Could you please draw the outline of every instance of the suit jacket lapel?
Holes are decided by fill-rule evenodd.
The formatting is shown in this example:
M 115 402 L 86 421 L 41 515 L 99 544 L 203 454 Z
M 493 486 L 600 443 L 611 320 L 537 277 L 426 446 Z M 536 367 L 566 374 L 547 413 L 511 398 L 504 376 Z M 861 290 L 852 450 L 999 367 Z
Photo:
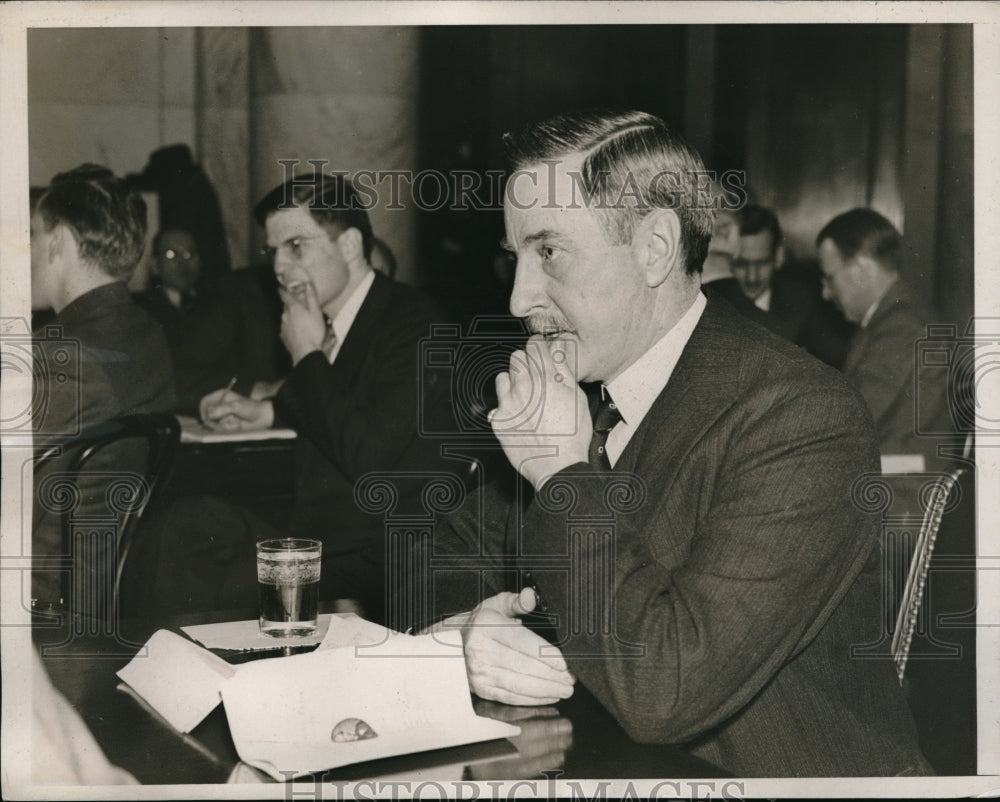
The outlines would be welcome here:
M 339 373 L 346 376 L 355 376 L 362 364 L 372 339 L 377 335 L 382 325 L 382 319 L 389 304 L 392 291 L 392 281 L 376 271 L 374 281 L 351 326 L 337 355 L 335 363 Z
M 711 298 L 701 319 L 693 331 L 667 384 L 629 442 L 615 466 L 615 470 L 633 471 L 644 477 L 655 476 L 658 484 L 669 486 L 682 466 L 684 457 L 712 424 L 736 399 L 738 380 L 738 353 L 734 351 L 733 323 Z

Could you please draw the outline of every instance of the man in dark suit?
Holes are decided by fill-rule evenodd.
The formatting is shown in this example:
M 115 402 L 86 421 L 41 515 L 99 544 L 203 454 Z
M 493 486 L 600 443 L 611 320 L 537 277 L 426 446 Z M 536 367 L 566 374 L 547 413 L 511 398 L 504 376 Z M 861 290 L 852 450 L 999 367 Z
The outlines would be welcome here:
M 324 541 L 320 591 L 324 597 L 358 599 L 368 618 L 382 618 L 386 567 L 385 525 L 382 517 L 363 510 L 354 497 L 355 482 L 367 473 L 392 471 L 404 477 L 397 513 L 419 504 L 419 472 L 456 469 L 456 463 L 441 457 L 438 442 L 417 436 L 419 343 L 439 316 L 435 308 L 422 294 L 373 270 L 369 262 L 373 239 L 370 221 L 350 182 L 340 176 L 300 176 L 272 190 L 253 210 L 264 227 L 284 306 L 281 335 L 293 363 L 291 371 L 272 397 L 260 383 L 249 396 L 221 388 L 202 399 L 201 416 L 207 425 L 230 432 L 284 426 L 297 430 L 295 499 L 285 531 L 295 536 L 316 538 Z M 233 518 L 229 535 L 215 545 L 204 575 L 191 578 L 186 588 L 233 593 L 222 601 L 232 604 L 243 598 L 252 604 L 256 588 L 253 541 L 281 533 L 263 522 L 213 502 L 210 507 L 176 509 L 172 529 L 187 529 L 190 549 L 199 549 L 198 536 L 178 523 L 208 514 L 215 520 Z M 181 559 L 178 571 L 191 571 L 193 561 Z M 226 589 L 211 577 L 227 576 Z M 423 400 L 435 404 L 433 392 Z
M 177 412 L 197 415 L 201 398 L 236 376 L 235 391 L 248 393 L 255 381 L 273 381 L 288 371 L 287 357 L 279 338 L 281 303 L 277 296 L 275 279 L 271 269 L 247 268 L 219 275 L 217 270 L 203 270 L 200 244 L 189 230 L 169 227 L 154 237 L 154 285 L 147 290 L 136 295 L 135 300 L 164 328 L 173 359 L 178 400 Z
M 749 205 L 740 210 L 739 239 L 732 267 L 733 273 L 745 296 L 764 316 L 764 325 L 836 368 L 843 358 L 850 328 L 829 304 L 823 302 L 818 275 L 805 264 L 792 264 L 787 261 L 781 226 L 773 210 L 759 205 Z
M 852 660 L 850 647 L 879 640 L 879 522 L 851 499 L 855 480 L 878 467 L 873 431 L 863 400 L 838 374 L 790 344 L 699 294 L 699 276 L 712 226 L 712 211 L 690 201 L 703 169 L 699 155 L 654 116 L 636 112 L 617 115 L 566 115 L 507 140 L 515 171 L 504 204 L 508 241 L 518 260 L 510 307 L 535 333 L 496 380 L 499 403 L 491 417 L 493 430 L 524 482 L 518 487 L 487 486 L 439 528 L 425 555 L 437 627 L 461 628 L 471 689 L 484 698 L 516 704 L 549 704 L 572 694 L 574 682 L 582 682 L 636 741 L 685 744 L 693 753 L 741 776 L 889 775 L 928 771 L 891 660 Z M 554 631 L 549 643 L 518 618 L 538 603 Z M 590 197 L 605 200 L 592 208 L 580 204 L 576 182 L 582 175 Z M 580 381 L 596 389 L 594 422 Z
M 175 402 L 171 360 L 163 330 L 144 310 L 134 304 L 126 286 L 142 254 L 146 229 L 146 205 L 140 196 L 104 167 L 86 165 L 56 176 L 37 204 L 31 220 L 31 282 L 33 310 L 52 308 L 56 316 L 33 336 L 40 355 L 37 367 L 47 366 L 49 371 L 34 374 L 36 389 L 42 400 L 33 424 L 36 452 L 55 444 L 68 444 L 77 433 L 116 417 L 169 410 Z M 37 566 L 32 583 L 33 605 L 38 609 L 63 604 L 64 590 L 58 572 L 46 569 L 46 559 L 65 553 L 57 501 L 43 499 L 44 477 L 66 468 L 63 459 L 44 464 L 35 477 L 33 555 Z M 123 446 L 113 464 L 91 464 L 92 472 L 137 470 L 144 456 Z M 108 478 L 84 480 L 84 499 L 102 499 Z M 100 572 L 107 564 L 106 555 L 100 549 L 73 557 L 87 560 L 89 571 Z
M 926 337 L 926 326 L 940 317 L 900 276 L 901 237 L 891 222 L 873 210 L 858 208 L 833 218 L 816 237 L 823 274 L 823 295 L 837 305 L 847 319 L 859 325 L 841 370 L 862 394 L 872 413 L 882 454 L 922 454 L 931 467 L 939 467 L 936 449 L 938 438 L 921 436 L 920 432 L 941 433 L 951 431 L 946 382 L 941 371 L 918 371 L 917 343 Z M 920 420 L 916 419 L 918 407 L 914 393 L 915 382 L 919 381 Z

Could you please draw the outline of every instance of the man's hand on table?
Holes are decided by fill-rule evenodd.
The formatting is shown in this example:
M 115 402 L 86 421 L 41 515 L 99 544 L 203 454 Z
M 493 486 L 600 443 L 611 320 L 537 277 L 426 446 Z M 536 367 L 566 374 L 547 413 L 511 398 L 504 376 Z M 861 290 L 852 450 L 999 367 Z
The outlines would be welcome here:
M 571 696 L 575 680 L 558 650 L 523 624 L 517 616 L 532 612 L 536 603 L 535 592 L 530 588 L 525 588 L 519 594 L 501 593 L 485 600 L 471 612 L 445 620 L 436 629 L 461 628 L 468 679 L 471 691 L 481 698 L 512 705 L 540 705 L 551 704 Z
M 266 400 L 253 400 L 223 387 L 203 397 L 199 406 L 199 411 L 202 422 L 208 427 L 217 431 L 255 431 L 269 428 L 273 424 L 274 412 L 272 401 Z

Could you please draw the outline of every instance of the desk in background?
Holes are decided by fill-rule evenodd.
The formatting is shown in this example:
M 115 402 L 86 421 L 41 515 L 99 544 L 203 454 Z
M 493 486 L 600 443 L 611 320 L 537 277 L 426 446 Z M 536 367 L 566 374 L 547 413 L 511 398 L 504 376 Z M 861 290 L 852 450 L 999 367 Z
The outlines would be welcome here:
M 172 472 L 164 492 L 167 499 L 190 495 L 207 494 L 224 498 L 249 508 L 290 506 L 294 496 L 294 453 L 295 431 L 288 429 L 271 429 L 258 432 L 225 434 L 210 432 L 192 418 L 177 416 L 182 426 L 182 433 Z

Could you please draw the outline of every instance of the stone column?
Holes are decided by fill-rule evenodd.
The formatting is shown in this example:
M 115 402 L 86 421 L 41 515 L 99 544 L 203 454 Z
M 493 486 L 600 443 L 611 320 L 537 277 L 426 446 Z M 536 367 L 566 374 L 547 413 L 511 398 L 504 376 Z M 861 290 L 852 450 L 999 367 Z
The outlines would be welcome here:
M 418 31 L 412 28 L 380 27 L 295 28 L 256 28 L 250 30 L 250 113 L 249 136 L 251 205 L 266 192 L 287 178 L 280 160 L 298 159 L 296 174 L 313 170 L 310 160 L 324 160 L 328 170 L 358 171 L 363 170 L 416 170 L 417 160 Z M 404 184 L 401 209 L 386 210 L 388 182 L 379 185 L 379 203 L 370 213 L 375 233 L 387 242 L 397 256 L 399 278 L 412 283 L 416 277 L 416 213 Z M 263 233 L 255 228 L 255 246 L 263 245 Z

